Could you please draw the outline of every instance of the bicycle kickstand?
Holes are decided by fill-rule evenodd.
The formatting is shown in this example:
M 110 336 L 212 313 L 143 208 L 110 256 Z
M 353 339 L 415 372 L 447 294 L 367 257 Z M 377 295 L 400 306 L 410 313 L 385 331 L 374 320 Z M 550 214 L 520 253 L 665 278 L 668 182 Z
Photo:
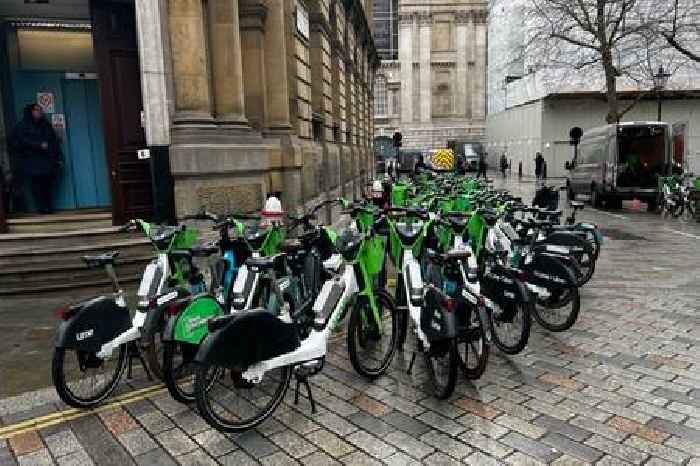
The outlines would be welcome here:
M 298 375 L 296 377 L 296 384 L 295 397 L 294 404 L 297 405 L 299 401 L 299 393 L 301 384 L 305 385 L 307 393 L 311 407 L 312 414 L 316 414 L 316 407 L 315 402 L 313 398 L 309 382 L 307 377 Z

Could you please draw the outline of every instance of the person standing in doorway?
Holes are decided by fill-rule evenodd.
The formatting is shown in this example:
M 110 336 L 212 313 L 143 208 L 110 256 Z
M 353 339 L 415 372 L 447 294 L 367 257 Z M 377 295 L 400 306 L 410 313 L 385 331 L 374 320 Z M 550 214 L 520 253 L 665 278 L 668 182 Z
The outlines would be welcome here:
M 535 159 L 535 171 L 536 179 L 538 180 L 542 177 L 543 171 L 544 159 L 541 153 L 537 152 Z
M 17 124 L 11 137 L 16 151 L 17 162 L 22 175 L 31 185 L 32 196 L 40 213 L 49 214 L 53 212 L 53 187 L 55 180 L 62 165 L 62 154 L 60 142 L 54 130 L 38 104 L 34 103 L 25 107 L 22 121 Z
M 480 178 L 483 173 L 484 180 L 485 179 L 487 179 L 486 171 L 487 169 L 486 155 L 488 154 L 483 153 L 482 152 L 479 156 L 479 168 L 477 178 L 478 179 Z

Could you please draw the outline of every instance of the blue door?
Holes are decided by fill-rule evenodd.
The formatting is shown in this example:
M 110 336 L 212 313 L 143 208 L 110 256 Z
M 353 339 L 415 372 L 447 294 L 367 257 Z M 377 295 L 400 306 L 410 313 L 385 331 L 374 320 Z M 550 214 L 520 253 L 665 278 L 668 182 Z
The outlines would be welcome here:
M 14 96 L 17 119 L 22 119 L 23 109 L 26 104 L 36 101 L 38 92 L 51 92 L 54 96 L 54 114 L 63 114 L 65 119 L 65 128 L 56 128 L 59 138 L 63 141 L 64 167 L 58 175 L 54 188 L 54 209 L 61 210 L 85 208 L 106 207 L 111 206 L 111 197 L 102 126 L 102 111 L 100 106 L 98 84 L 97 80 L 81 79 L 65 79 L 65 74 L 60 72 L 18 71 L 14 73 Z M 29 190 L 25 185 L 24 194 L 26 199 L 32 199 Z M 47 114 L 47 118 L 52 121 L 52 114 Z
M 104 140 L 102 128 L 102 118 L 98 90 L 97 80 L 67 79 L 63 82 L 63 90 L 66 125 L 66 141 L 64 149 L 66 154 L 70 154 L 71 168 L 76 208 L 93 207 L 105 207 L 110 205 L 110 188 L 104 146 Z

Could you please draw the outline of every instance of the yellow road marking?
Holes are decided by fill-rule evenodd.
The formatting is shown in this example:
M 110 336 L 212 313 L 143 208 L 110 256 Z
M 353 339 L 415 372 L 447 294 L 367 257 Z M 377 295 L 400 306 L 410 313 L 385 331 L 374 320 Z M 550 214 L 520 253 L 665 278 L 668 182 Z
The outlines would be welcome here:
M 33 431 L 79 418 L 108 410 L 120 406 L 142 400 L 148 397 L 165 391 L 166 387 L 162 384 L 156 385 L 132 391 L 116 397 L 103 405 L 93 409 L 79 409 L 73 408 L 53 413 L 39 417 L 19 422 L 18 423 L 0 428 L 0 439 L 5 439 L 28 432 Z

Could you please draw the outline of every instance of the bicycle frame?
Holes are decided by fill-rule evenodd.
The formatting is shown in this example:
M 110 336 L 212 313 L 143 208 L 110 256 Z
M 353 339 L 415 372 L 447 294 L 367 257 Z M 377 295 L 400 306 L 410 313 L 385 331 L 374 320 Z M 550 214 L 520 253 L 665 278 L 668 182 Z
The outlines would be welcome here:
M 320 330 L 312 329 L 308 337 L 301 341 L 299 347 L 292 352 L 259 362 L 248 368 L 241 376 L 245 379 L 252 382 L 260 381 L 266 372 L 280 367 L 298 364 L 319 359 L 325 356 L 327 352 L 327 343 L 331 333 L 345 317 L 354 298 L 358 293 L 362 294 L 359 289 L 355 269 L 351 264 L 344 263 L 342 257 L 338 254 L 334 254 L 331 258 L 324 262 L 324 268 L 331 273 L 336 273 L 331 279 L 325 282 L 312 308 L 319 313 L 328 308 L 332 310 Z M 342 288 L 341 294 L 334 293 L 334 289 Z

